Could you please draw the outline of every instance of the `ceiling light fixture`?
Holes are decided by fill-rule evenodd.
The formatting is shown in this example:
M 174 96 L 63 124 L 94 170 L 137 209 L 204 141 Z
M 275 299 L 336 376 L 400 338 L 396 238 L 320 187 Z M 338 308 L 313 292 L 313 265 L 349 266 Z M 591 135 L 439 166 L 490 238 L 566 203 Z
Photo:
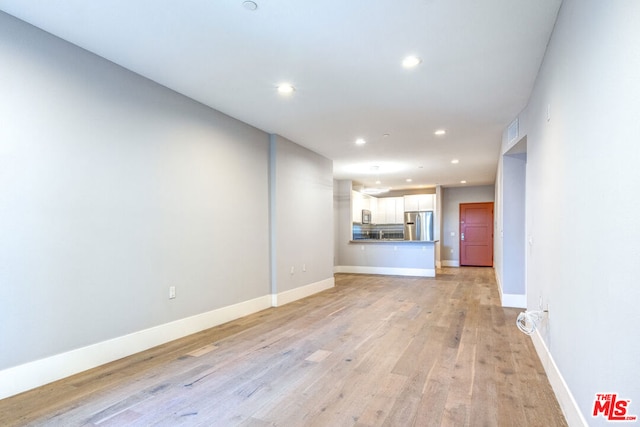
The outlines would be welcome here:
M 458 164 L 459 162 L 459 160 L 458 159 L 455 159 L 451 160 L 451 163 L 454 164 Z
M 292 94 L 295 90 L 294 86 L 288 83 L 283 83 L 277 86 L 277 92 L 283 95 L 288 95 Z
M 362 190 L 362 194 L 363 193 L 371 195 L 376 195 L 388 192 L 390 191 L 390 188 L 378 188 L 368 187 L 370 188 L 365 188 Z
M 460 181 L 461 184 L 465 184 L 468 182 L 465 180 Z
M 439 136 L 444 135 L 446 134 L 446 130 L 442 129 L 439 129 L 434 132 L 435 135 Z
M 256 3 L 253 1 L 244 1 L 242 4 L 244 8 L 251 11 L 255 11 L 258 7 L 257 3 Z
M 358 145 L 362 145 L 366 144 L 366 140 L 362 138 L 358 138 L 357 140 L 356 138 L 355 144 Z
M 404 58 L 402 62 L 402 66 L 405 68 L 413 68 L 420 64 L 421 63 L 421 59 L 415 56 L 408 56 Z
M 406 181 L 408 183 L 412 182 L 412 179 L 411 178 L 407 178 Z

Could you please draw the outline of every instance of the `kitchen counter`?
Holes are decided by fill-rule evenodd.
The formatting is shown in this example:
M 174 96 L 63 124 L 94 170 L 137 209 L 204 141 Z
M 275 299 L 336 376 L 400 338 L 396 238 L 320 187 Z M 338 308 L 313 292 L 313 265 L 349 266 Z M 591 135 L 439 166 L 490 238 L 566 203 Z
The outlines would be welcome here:
M 436 243 L 438 240 L 421 241 L 415 240 L 393 239 L 394 238 L 386 239 L 360 239 L 350 240 L 349 243 L 353 243 L 357 244 L 360 243 L 399 243 L 420 244 Z
M 370 274 L 399 275 L 425 277 L 435 277 L 436 273 L 435 262 L 436 245 L 438 241 L 415 241 L 391 238 L 387 239 L 352 239 L 344 249 L 342 256 L 345 261 L 343 265 L 334 267 L 336 272 Z

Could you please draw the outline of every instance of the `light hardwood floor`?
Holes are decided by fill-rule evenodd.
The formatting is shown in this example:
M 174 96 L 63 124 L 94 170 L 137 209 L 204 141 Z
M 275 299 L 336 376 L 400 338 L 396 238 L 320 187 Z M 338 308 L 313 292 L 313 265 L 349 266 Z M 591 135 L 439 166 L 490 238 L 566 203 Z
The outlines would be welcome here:
M 450 268 L 439 270 L 437 279 L 337 274 L 336 287 L 311 297 L 259 313 L 198 333 L 0 402 L 0 426 L 151 426 L 418 426 L 566 426 L 565 421 L 529 337 L 521 333 L 514 324 L 518 310 L 501 308 L 492 268 Z

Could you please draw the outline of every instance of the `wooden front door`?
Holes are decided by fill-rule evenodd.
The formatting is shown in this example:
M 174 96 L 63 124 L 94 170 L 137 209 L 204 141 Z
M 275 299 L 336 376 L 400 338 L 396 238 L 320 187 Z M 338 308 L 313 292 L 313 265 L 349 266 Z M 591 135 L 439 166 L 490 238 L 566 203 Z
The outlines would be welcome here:
M 460 264 L 464 266 L 493 266 L 493 202 L 486 203 L 474 203 L 460 204 Z

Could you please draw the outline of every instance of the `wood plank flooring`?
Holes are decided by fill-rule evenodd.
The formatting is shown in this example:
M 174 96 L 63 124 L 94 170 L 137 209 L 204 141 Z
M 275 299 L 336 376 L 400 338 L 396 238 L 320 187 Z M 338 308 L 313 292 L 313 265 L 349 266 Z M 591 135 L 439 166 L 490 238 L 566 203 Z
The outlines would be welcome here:
M 519 332 L 514 322 L 519 310 L 501 308 L 493 268 L 444 268 L 435 279 L 342 274 L 336 275 L 336 287 L 308 298 L 239 319 L 25 393 L 0 401 L 0 425 L 8 426 L 276 426 L 567 426 L 529 337 Z

